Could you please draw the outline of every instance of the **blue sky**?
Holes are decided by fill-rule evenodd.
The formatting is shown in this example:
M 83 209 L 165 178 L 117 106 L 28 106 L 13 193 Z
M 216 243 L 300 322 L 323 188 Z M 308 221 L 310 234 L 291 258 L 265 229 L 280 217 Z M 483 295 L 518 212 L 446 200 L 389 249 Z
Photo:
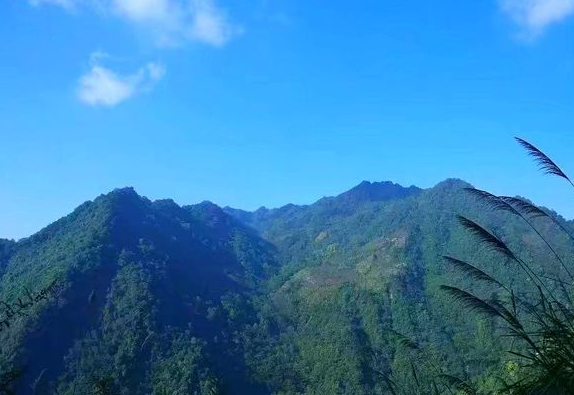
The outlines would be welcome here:
M 574 193 L 558 180 L 542 176 L 511 137 L 523 136 L 552 156 L 567 171 L 574 175 L 574 28 L 574 0 L 386 1 L 251 0 L 8 0 L 0 2 L 0 170 L 0 237 L 26 237 L 65 214 L 84 201 L 117 187 L 130 186 L 152 199 L 169 197 L 183 205 L 205 200 L 246 209 L 295 203 L 310 203 L 323 196 L 337 194 L 364 180 L 391 180 L 406 185 L 431 186 L 448 177 L 459 177 L 492 192 L 525 196 L 574 218 Z

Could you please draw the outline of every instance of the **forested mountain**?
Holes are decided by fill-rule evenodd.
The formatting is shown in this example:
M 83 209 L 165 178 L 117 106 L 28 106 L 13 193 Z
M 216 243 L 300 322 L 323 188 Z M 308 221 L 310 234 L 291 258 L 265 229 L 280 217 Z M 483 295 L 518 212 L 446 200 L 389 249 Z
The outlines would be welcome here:
M 441 255 L 464 256 L 525 292 L 529 282 L 522 273 L 487 250 L 481 250 L 457 224 L 455 214 L 463 214 L 492 229 L 541 272 L 552 277 L 560 268 L 548 261 L 547 248 L 526 225 L 508 213 L 486 210 L 463 189 L 470 185 L 460 180 L 447 180 L 430 189 L 406 188 L 389 182 L 361 184 L 339 196 L 324 198 L 308 206 L 287 205 L 281 208 L 248 212 L 206 203 L 181 207 L 169 200 L 150 201 L 129 188 L 117 190 L 86 203 L 67 216 L 29 238 L 16 242 L 0 240 L 0 299 L 9 304 L 56 283 L 52 296 L 27 307 L 26 315 L 13 316 L 0 332 L 2 372 L 25 368 L 15 387 L 17 394 L 42 393 L 80 394 L 88 393 L 147 394 L 386 394 L 389 375 L 404 388 L 414 385 L 411 374 L 413 358 L 424 375 L 436 374 L 437 368 L 478 381 L 484 389 L 494 385 L 494 376 L 507 374 L 509 358 L 497 325 L 490 319 L 467 314 L 438 288 L 441 284 L 470 282 L 446 265 Z M 566 236 L 557 232 L 542 217 L 538 226 L 562 256 L 573 257 Z M 398 335 L 414 339 L 425 352 L 414 356 L 402 346 Z M 486 295 L 497 292 L 485 285 L 478 290 Z
M 182 208 L 169 200 L 152 202 L 139 196 L 131 189 L 121 189 L 79 207 L 71 214 L 16 245 L 0 284 L 2 301 L 25 296 L 24 289 L 40 289 L 55 280 L 59 283 L 58 295 L 50 302 L 35 306 L 32 311 L 1 332 L 3 366 L 26 367 L 25 374 L 17 388 L 17 393 L 31 393 L 30 384 L 36 380 L 49 393 L 56 390 L 65 394 L 90 393 L 99 385 L 111 386 L 111 393 L 211 393 L 217 388 L 235 388 L 242 392 L 257 393 L 249 381 L 244 368 L 242 346 L 236 339 L 237 329 L 253 315 L 251 298 L 262 279 L 270 277 L 277 268 L 274 248 L 213 204 L 207 203 Z

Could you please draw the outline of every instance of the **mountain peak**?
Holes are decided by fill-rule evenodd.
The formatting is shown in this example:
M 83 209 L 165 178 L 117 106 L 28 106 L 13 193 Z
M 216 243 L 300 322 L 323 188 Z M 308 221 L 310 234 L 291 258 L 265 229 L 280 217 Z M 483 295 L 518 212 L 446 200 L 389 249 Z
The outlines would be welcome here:
M 129 186 L 125 187 L 119 188 L 114 189 L 107 194 L 109 196 L 139 196 L 133 187 Z
M 224 211 L 221 207 L 214 203 L 206 200 L 202 202 L 194 205 L 186 206 L 183 208 L 200 220 L 210 224 L 228 222 L 232 217 Z
M 205 200 L 199 203 L 188 207 L 193 207 L 193 209 L 198 210 L 209 215 L 222 216 L 226 215 L 221 207 L 211 201 Z
M 341 198 L 348 200 L 360 202 L 365 201 L 383 201 L 404 198 L 418 193 L 422 190 L 416 186 L 404 187 L 390 181 L 373 182 L 367 181 L 362 181 L 361 183 L 347 191 L 339 195 L 337 198 Z
M 460 189 L 464 188 L 473 187 L 471 184 L 461 179 L 457 178 L 449 178 L 443 181 L 442 181 L 435 185 L 434 189 Z
M 141 196 L 137 193 L 133 187 L 123 187 L 121 188 L 117 188 L 105 194 L 100 195 L 99 197 L 94 200 L 94 203 L 101 201 L 111 203 L 117 206 L 132 205 L 136 202 L 140 202 L 148 199 Z

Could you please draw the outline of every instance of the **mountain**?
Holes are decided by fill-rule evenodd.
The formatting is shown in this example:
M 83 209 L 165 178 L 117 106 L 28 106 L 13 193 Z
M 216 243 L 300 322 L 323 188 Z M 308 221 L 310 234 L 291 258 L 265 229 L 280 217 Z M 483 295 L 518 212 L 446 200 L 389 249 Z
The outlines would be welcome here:
M 534 269 L 548 276 L 560 276 L 559 266 L 548 258 L 548 249 L 524 222 L 507 212 L 495 211 L 479 203 L 464 190 L 472 185 L 460 180 L 449 179 L 433 187 L 396 199 L 377 201 L 366 200 L 350 204 L 345 194 L 306 206 L 288 206 L 262 218 L 257 211 L 251 224 L 279 250 L 282 271 L 270 281 L 264 325 L 276 328 L 274 334 L 253 348 L 252 368 L 258 378 L 279 393 L 330 394 L 388 394 L 386 378 L 393 377 L 394 384 L 406 393 L 418 393 L 412 378 L 412 359 L 420 365 L 420 376 L 436 376 L 438 368 L 453 375 L 478 381 L 486 390 L 492 390 L 497 377 L 502 377 L 510 361 L 506 350 L 510 348 L 496 323 L 479 315 L 470 315 L 439 289 L 441 284 L 473 285 L 471 279 L 462 276 L 445 264 L 442 254 L 467 259 L 502 281 L 511 284 L 520 292 L 533 292 L 528 280 L 516 267 L 504 264 L 493 252 L 478 247 L 474 238 L 458 225 L 456 214 L 462 214 L 491 229 L 524 257 Z M 566 235 L 556 231 L 549 220 L 539 219 L 535 223 L 561 255 L 572 258 L 574 253 Z M 424 345 L 425 355 L 416 355 L 404 348 L 396 332 Z M 479 296 L 496 297 L 496 290 L 481 284 Z
M 234 325 L 240 325 L 251 313 L 249 300 L 262 280 L 270 276 L 277 268 L 274 248 L 249 229 L 210 203 L 180 207 L 170 200 L 150 201 L 137 195 L 133 189 L 127 188 L 114 191 L 82 205 L 71 214 L 15 245 L 0 285 L 3 301 L 21 297 L 24 289 L 39 290 L 54 280 L 59 282 L 57 299 L 40 306 L 1 333 L 3 345 L 1 355 L 3 365 L 26 366 L 26 374 L 17 389 L 18 393 L 30 393 L 30 382 L 41 376 L 42 389 L 51 392 L 56 389 L 65 394 L 96 386 L 99 380 L 107 377 L 115 387 L 114 393 L 149 393 L 164 390 L 170 393 L 209 393 L 210 387 L 231 388 L 257 393 L 244 372 L 240 347 L 234 343 Z M 180 371 L 171 371 L 171 365 L 185 362 Z M 225 377 L 225 381 L 218 382 L 217 377 Z
M 0 374 L 26 367 L 14 385 L 17 394 L 46 393 L 71 394 L 105 393 L 122 394 L 386 394 L 386 377 L 408 390 L 412 384 L 412 355 L 397 341 L 396 333 L 415 339 L 425 348 L 426 356 L 418 358 L 422 376 L 434 374 L 437 367 L 478 381 L 487 388 L 508 363 L 505 340 L 492 320 L 466 314 L 438 289 L 442 283 L 470 283 L 446 265 L 441 257 L 445 253 L 479 263 L 486 271 L 526 292 L 528 283 L 517 269 L 499 262 L 491 252 L 477 249 L 474 241 L 457 225 L 456 214 L 463 214 L 489 228 L 532 262 L 546 262 L 534 267 L 548 275 L 559 275 L 559 268 L 549 262 L 546 247 L 524 223 L 510 213 L 488 210 L 463 190 L 471 185 L 451 178 L 429 189 L 407 188 L 388 182 L 374 183 L 364 182 L 344 193 L 303 206 L 289 205 L 276 209 L 262 208 L 253 212 L 221 207 L 209 202 L 182 207 L 170 200 L 151 201 L 129 188 L 119 189 L 81 205 L 72 213 L 28 238 L 17 242 L 0 240 L 0 299 L 9 305 L 47 288 L 51 297 L 30 304 L 24 314 L 10 317 L 9 326 L 0 326 Z M 538 218 L 540 228 L 560 254 L 573 257 L 567 237 L 555 231 L 550 222 Z M 494 291 L 485 284 L 479 291 L 491 295 Z M 0 320 L 9 318 L 5 307 Z
M 389 181 L 381 182 L 375 182 L 363 181 L 358 185 L 334 198 L 340 200 L 346 200 L 350 202 L 357 203 L 368 202 L 366 201 L 377 202 L 404 198 L 422 192 L 420 188 L 413 186 L 406 188 Z
M 353 210 L 359 205 L 370 202 L 381 202 L 405 198 L 420 193 L 423 189 L 413 186 L 407 188 L 389 181 L 375 182 L 364 181 L 347 191 L 335 197 L 324 197 L 311 206 L 337 206 L 341 209 Z M 250 212 L 225 206 L 224 210 L 242 222 L 251 226 L 259 230 L 263 230 L 271 223 L 278 218 L 287 217 L 309 206 L 299 206 L 292 204 L 288 204 L 280 208 L 274 209 L 269 209 L 262 207 L 253 212 Z

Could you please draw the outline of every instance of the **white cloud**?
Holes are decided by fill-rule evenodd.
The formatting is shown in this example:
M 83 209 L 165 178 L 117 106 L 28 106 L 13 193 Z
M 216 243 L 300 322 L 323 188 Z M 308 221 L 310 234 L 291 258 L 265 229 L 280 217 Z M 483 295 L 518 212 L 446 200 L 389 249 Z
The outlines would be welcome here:
M 181 45 L 186 42 L 197 42 L 218 47 L 224 46 L 233 38 L 241 33 L 242 29 L 231 22 L 226 12 L 215 4 L 215 0 L 27 0 L 34 5 L 49 5 L 60 6 L 66 9 L 80 8 L 82 6 L 87 9 L 100 11 L 100 14 L 115 16 L 138 28 L 148 32 L 158 45 L 163 46 Z
M 140 93 L 151 89 L 155 83 L 162 79 L 165 73 L 165 69 L 162 65 L 155 63 L 149 63 L 132 74 L 122 75 L 115 72 L 110 69 L 98 64 L 92 64 L 91 69 L 79 79 L 79 84 L 77 90 L 77 96 L 80 101 L 87 105 L 112 107 Z
M 543 33 L 546 28 L 551 25 L 562 21 L 568 17 L 574 14 L 574 0 L 501 0 L 501 4 L 502 10 L 508 14 L 522 29 L 522 33 L 528 37 L 535 37 Z
M 223 46 L 232 38 L 242 32 L 241 28 L 234 26 L 230 24 L 225 13 L 220 10 L 209 0 L 194 0 L 192 3 L 192 18 L 190 36 L 192 39 L 216 46 Z
M 156 21 L 166 20 L 170 18 L 170 8 L 174 8 L 169 0 L 112 0 L 111 5 L 116 13 L 129 19 L 137 22 Z
M 157 43 L 161 45 L 178 45 L 187 41 L 193 41 L 218 47 L 223 46 L 236 36 L 241 33 L 241 29 L 230 22 L 228 16 L 223 10 L 216 6 L 213 0 L 112 0 L 112 10 L 118 15 L 141 27 L 150 31 L 155 37 Z

